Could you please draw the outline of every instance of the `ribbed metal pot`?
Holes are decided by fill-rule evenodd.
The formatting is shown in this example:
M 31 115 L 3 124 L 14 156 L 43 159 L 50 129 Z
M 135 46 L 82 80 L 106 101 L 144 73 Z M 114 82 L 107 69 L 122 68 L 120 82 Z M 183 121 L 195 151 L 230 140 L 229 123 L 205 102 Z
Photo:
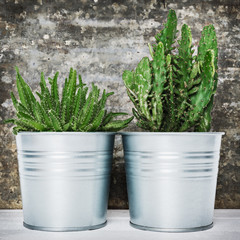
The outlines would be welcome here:
M 108 200 L 110 176 L 114 141 L 114 133 L 78 133 L 70 132 L 56 133 L 39 132 L 41 133 L 22 132 L 17 135 L 17 144 L 19 168 L 24 218 L 24 226 L 31 229 L 50 231 L 73 231 L 95 229 L 102 227 L 106 225 L 106 215 Z
M 178 232 L 197 231 L 212 228 L 218 166 L 221 140 L 222 133 L 122 133 L 124 150 L 125 162 L 130 213 L 130 221 L 132 226 L 139 229 L 155 231 Z

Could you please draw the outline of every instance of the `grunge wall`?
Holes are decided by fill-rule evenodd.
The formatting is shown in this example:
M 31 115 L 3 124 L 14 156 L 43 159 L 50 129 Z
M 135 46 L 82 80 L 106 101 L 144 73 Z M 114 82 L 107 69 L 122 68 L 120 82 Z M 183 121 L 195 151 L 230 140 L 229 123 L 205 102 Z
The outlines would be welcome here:
M 21 73 L 35 91 L 40 79 L 40 71 L 44 72 L 46 76 L 52 76 L 56 71 L 60 71 L 60 78 L 62 83 L 71 66 L 77 69 L 86 83 L 95 82 L 100 86 L 116 93 L 108 100 L 108 109 L 119 111 L 125 111 L 131 114 L 132 105 L 127 96 L 121 77 L 125 69 L 132 70 L 143 56 L 149 56 L 147 42 L 154 42 L 154 36 L 162 27 L 170 8 L 175 9 L 179 20 L 179 28 L 184 22 L 191 26 L 194 40 L 193 44 L 197 46 L 203 26 L 211 23 L 215 26 L 218 38 L 219 48 L 219 83 L 214 105 L 212 131 L 223 131 L 227 134 L 223 138 L 217 189 L 216 208 L 240 208 L 240 65 L 240 0 L 213 0 L 205 1 L 189 0 L 179 1 L 173 0 L 163 1 L 151 0 L 147 1 L 125 0 L 114 1 L 106 0 L 45 0 L 5 0 L 0 0 L 0 133 L 0 208 L 21 208 L 21 199 L 19 186 L 15 137 L 11 134 L 11 127 L 2 123 L 4 119 L 14 116 L 14 111 L 10 98 L 10 91 L 16 92 L 15 73 L 14 67 L 18 65 Z M 116 136 L 116 140 L 111 188 L 109 204 L 109 208 L 128 208 L 123 155 L 120 136 Z M 132 131 L 139 131 L 133 123 L 125 130 Z

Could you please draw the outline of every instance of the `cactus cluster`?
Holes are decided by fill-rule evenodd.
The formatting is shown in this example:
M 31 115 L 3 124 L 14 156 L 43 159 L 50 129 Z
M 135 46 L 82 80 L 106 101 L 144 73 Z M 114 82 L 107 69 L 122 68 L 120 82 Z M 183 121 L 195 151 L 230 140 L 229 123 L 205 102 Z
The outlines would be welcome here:
M 82 81 L 81 75 L 78 76 L 79 81 L 77 84 L 77 74 L 76 70 L 70 69 L 69 77 L 65 81 L 62 91 L 61 97 L 60 98 L 57 81 L 59 73 L 57 72 L 54 77 L 49 79 L 50 89 L 45 79 L 44 74 L 42 73 L 40 82 L 41 92 L 36 92 L 40 100 L 37 100 L 28 84 L 24 81 L 19 72 L 17 67 L 17 76 L 16 80 L 18 93 L 20 100 L 19 102 L 11 91 L 11 96 L 13 104 L 17 112 L 17 118 L 5 121 L 15 124 L 12 132 L 16 134 L 21 131 L 53 131 L 57 132 L 70 131 L 90 132 L 91 131 L 117 131 L 126 127 L 133 117 L 123 120 L 115 120 L 115 117 L 128 114 L 119 112 L 118 113 L 108 112 L 105 108 L 106 100 L 113 92 L 108 93 L 104 90 L 100 98 L 100 89 L 92 83 L 92 90 L 88 93 L 88 89 Z
M 192 131 L 204 132 L 209 131 L 211 126 L 211 111 L 213 104 L 213 98 L 216 91 L 218 78 L 217 71 L 217 62 L 218 52 L 216 34 L 213 25 L 204 26 L 198 48 L 198 54 L 194 55 L 191 30 L 188 25 L 184 24 L 181 29 L 181 35 L 176 48 L 175 45 L 177 34 L 177 18 L 174 10 L 170 10 L 168 16 L 167 21 L 163 29 L 155 37 L 157 43 L 152 46 L 149 44 L 150 53 L 152 60 L 146 57 L 141 60 L 134 71 L 124 71 L 123 78 L 129 96 L 134 105 L 133 112 L 138 121 L 137 125 L 142 128 L 150 131 L 173 132 Z

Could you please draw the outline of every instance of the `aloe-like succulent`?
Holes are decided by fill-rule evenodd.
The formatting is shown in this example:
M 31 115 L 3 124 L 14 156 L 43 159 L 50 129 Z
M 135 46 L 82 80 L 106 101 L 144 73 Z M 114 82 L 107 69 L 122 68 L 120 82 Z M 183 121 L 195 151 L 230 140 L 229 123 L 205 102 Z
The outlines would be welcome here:
M 63 87 L 61 96 L 60 98 L 57 81 L 59 73 L 57 72 L 54 77 L 49 79 L 50 89 L 42 72 L 40 81 L 41 93 L 37 92 L 39 100 L 36 99 L 30 87 L 24 80 L 20 74 L 18 68 L 16 68 L 17 74 L 16 80 L 18 93 L 20 100 L 18 101 L 12 91 L 11 96 L 13 104 L 17 112 L 17 118 L 8 120 L 5 122 L 14 124 L 13 133 L 16 134 L 21 131 L 52 131 L 57 132 L 70 131 L 79 132 L 102 131 L 117 131 L 126 127 L 133 117 L 122 120 L 115 120 L 116 117 L 122 115 L 127 115 L 127 113 L 117 112 L 118 113 L 108 112 L 105 108 L 106 100 L 113 92 L 108 93 L 104 90 L 100 99 L 100 89 L 93 84 L 90 92 L 88 94 L 88 88 L 82 81 L 81 75 L 78 76 L 79 81 L 77 84 L 77 74 L 76 70 L 70 69 L 69 77 L 65 79 L 65 83 Z
M 193 55 L 194 52 L 192 42 L 191 30 L 188 25 L 184 24 L 181 29 L 181 36 L 179 40 L 177 50 L 175 44 L 177 36 L 177 18 L 174 10 L 170 10 L 168 16 L 167 21 L 163 29 L 155 36 L 156 42 L 152 47 L 149 43 L 150 54 L 152 58 L 144 57 L 139 63 L 134 71 L 124 71 L 123 78 L 129 96 L 134 105 L 133 112 L 138 121 L 137 125 L 142 128 L 150 131 L 173 132 L 177 132 L 193 130 L 203 132 L 209 131 L 211 126 L 211 112 L 213 104 L 213 98 L 216 91 L 218 78 L 217 69 L 218 52 L 216 34 L 213 25 L 208 25 L 203 28 L 202 35 L 199 44 L 197 55 Z

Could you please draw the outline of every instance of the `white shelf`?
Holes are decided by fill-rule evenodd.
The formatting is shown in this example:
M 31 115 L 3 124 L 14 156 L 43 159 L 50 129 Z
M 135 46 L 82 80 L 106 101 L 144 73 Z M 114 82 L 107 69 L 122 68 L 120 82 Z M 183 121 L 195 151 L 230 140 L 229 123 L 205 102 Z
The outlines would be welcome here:
M 202 232 L 184 233 L 166 233 L 143 231 L 132 228 L 129 224 L 129 212 L 126 210 L 108 210 L 108 223 L 106 227 L 97 230 L 76 232 L 49 232 L 35 231 L 24 228 L 22 224 L 23 219 L 22 214 L 22 210 L 0 210 L 0 239 L 3 240 L 73 240 L 77 239 L 80 240 L 159 240 L 225 240 L 240 240 L 240 210 L 215 210 L 214 224 L 213 228 Z

